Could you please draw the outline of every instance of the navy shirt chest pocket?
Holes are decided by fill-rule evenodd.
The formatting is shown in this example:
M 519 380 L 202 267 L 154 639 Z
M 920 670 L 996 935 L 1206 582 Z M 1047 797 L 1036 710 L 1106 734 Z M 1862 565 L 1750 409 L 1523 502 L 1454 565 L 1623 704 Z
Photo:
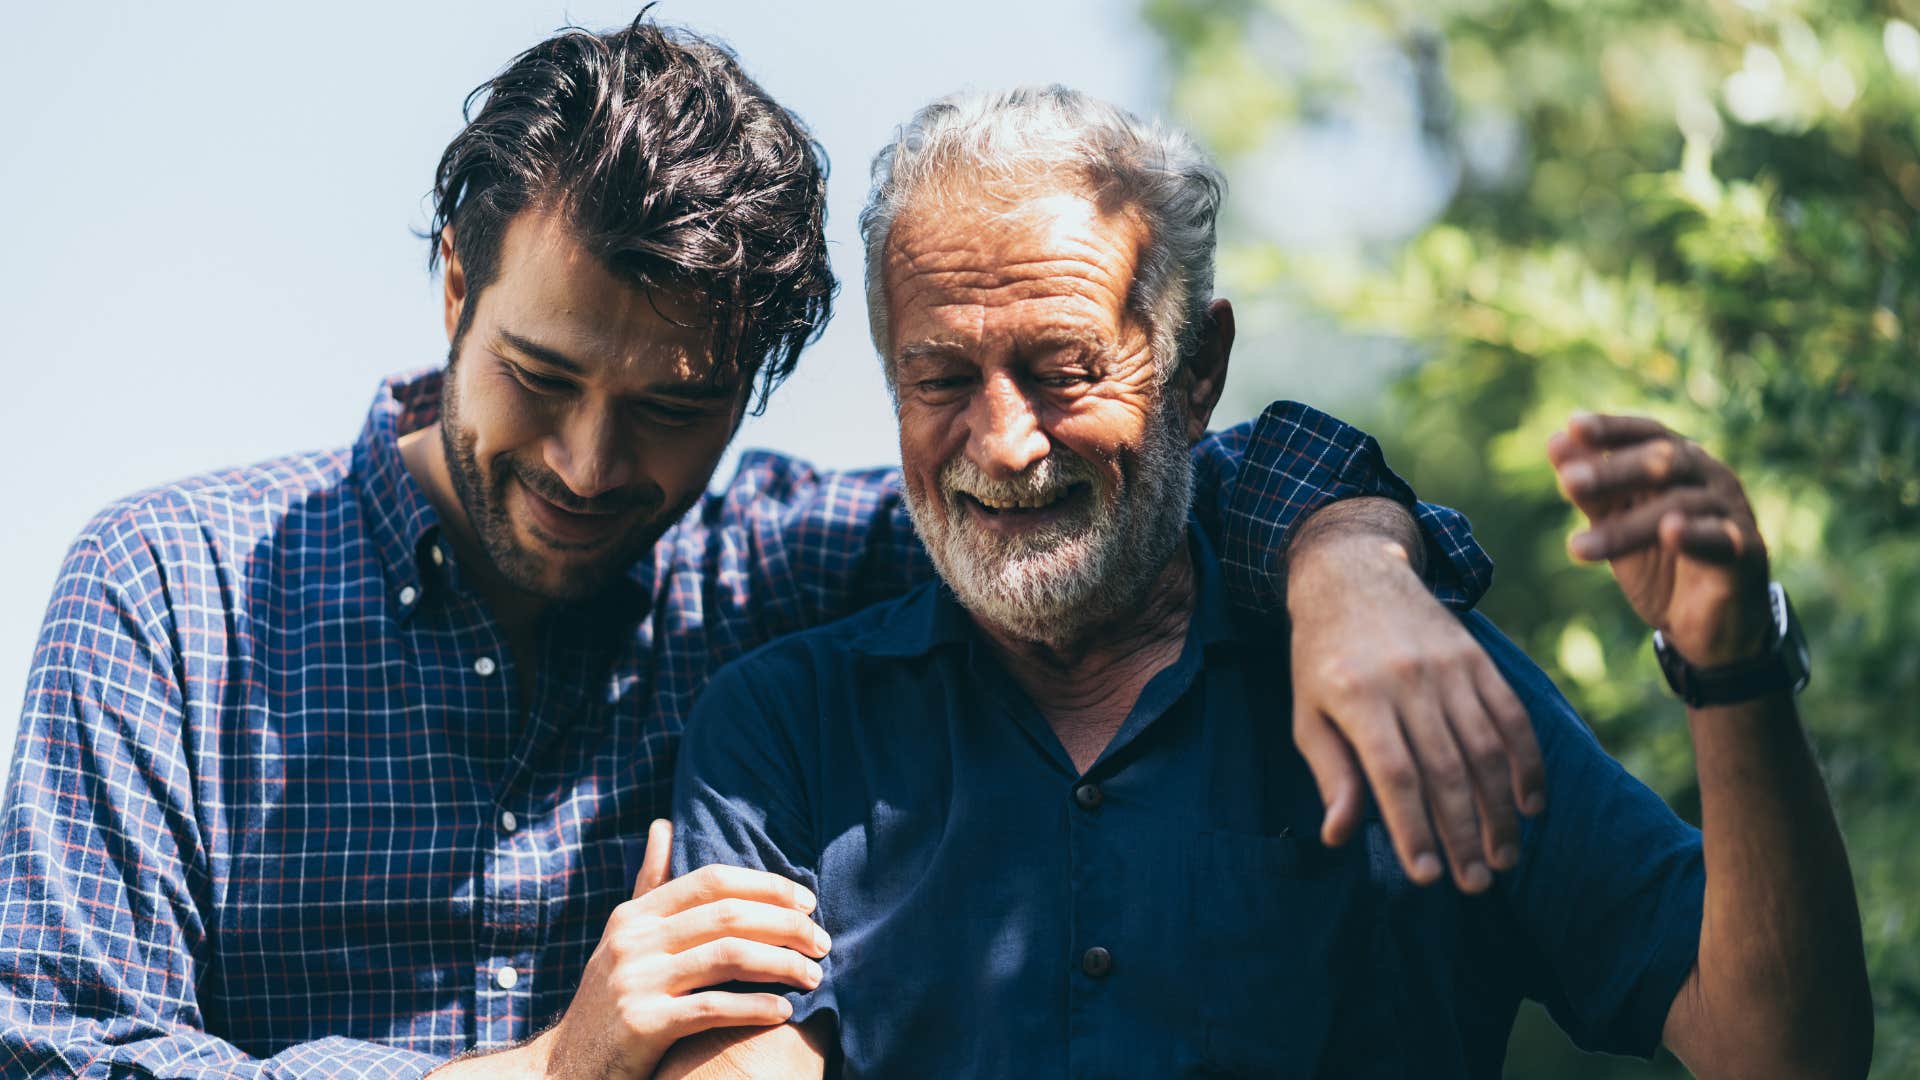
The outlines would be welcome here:
M 1197 968 L 1213 973 L 1214 982 L 1202 990 L 1205 1058 L 1209 1074 L 1273 1077 L 1349 1076 L 1356 1061 L 1386 1077 L 1403 1074 L 1392 1028 L 1392 1002 L 1379 991 L 1382 937 L 1369 888 L 1365 855 L 1356 845 L 1328 851 L 1312 837 L 1208 831 L 1197 835 L 1187 851 Z

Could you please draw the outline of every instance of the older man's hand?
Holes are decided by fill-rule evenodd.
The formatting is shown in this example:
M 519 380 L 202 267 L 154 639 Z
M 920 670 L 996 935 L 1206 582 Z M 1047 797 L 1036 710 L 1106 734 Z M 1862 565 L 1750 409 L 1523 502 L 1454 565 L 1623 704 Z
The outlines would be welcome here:
M 1345 843 L 1360 822 L 1369 783 L 1402 864 L 1414 882 L 1428 885 L 1443 876 L 1442 846 L 1459 889 L 1476 894 L 1493 884 L 1492 870 L 1510 869 L 1519 859 L 1518 813 L 1537 814 L 1545 805 L 1544 769 L 1528 715 L 1491 661 L 1458 619 L 1435 600 L 1408 562 L 1405 548 L 1380 536 L 1355 533 L 1318 542 L 1289 556 L 1287 598 L 1290 619 L 1295 740 L 1327 805 L 1321 839 L 1330 846 Z

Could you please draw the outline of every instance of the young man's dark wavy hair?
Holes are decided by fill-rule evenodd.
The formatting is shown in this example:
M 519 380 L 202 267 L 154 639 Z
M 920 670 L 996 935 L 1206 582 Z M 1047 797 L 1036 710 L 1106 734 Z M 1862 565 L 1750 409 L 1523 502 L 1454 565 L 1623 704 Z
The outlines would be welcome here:
M 824 239 L 826 156 L 797 117 L 774 101 L 742 71 L 731 51 L 690 32 L 654 25 L 644 12 L 626 29 L 598 34 L 571 27 L 526 51 L 468 97 L 463 111 L 467 124 L 446 149 L 436 173 L 429 267 L 437 265 L 441 230 L 449 228 L 466 279 L 467 299 L 454 340 L 463 338 L 480 292 L 495 278 L 507 221 L 529 207 L 560 212 L 583 245 L 617 276 L 640 287 L 691 295 L 710 313 L 717 380 L 759 382 L 756 409 L 794 368 L 800 351 L 825 327 L 834 290 Z

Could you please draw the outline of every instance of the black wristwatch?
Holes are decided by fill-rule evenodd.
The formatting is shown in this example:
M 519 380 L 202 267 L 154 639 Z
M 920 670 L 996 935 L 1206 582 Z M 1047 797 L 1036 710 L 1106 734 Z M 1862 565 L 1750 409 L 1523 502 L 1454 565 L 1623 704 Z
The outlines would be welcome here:
M 1700 668 L 1689 664 L 1656 630 L 1653 635 L 1654 649 L 1661 668 L 1674 692 L 1692 708 L 1736 704 L 1784 690 L 1801 691 L 1810 679 L 1810 658 L 1805 636 L 1783 587 L 1776 581 L 1769 586 L 1770 607 L 1774 624 L 1774 635 L 1767 650 L 1755 658 L 1716 667 Z

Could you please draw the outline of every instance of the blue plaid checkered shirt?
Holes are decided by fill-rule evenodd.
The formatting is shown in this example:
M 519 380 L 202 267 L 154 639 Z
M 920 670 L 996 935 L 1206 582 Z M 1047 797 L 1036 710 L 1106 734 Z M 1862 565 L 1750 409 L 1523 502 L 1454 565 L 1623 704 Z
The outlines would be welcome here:
M 748 453 L 725 490 L 710 495 L 604 596 L 548 621 L 524 697 L 520 665 L 442 539 L 434 511 L 401 462 L 396 439 L 437 419 L 438 372 L 387 381 L 352 449 L 282 459 L 157 488 L 112 505 L 83 530 L 62 567 L 34 656 L 0 828 L 0 1072 L 8 1076 L 416 1077 L 458 1053 L 523 1041 L 565 1008 L 612 908 L 630 894 L 637 838 L 669 809 L 674 750 L 691 702 L 713 669 L 765 641 L 901 593 L 932 573 L 899 500 L 895 470 L 828 473 L 772 453 Z M 1327 500 L 1366 492 L 1413 500 L 1366 435 L 1301 405 L 1285 403 L 1196 447 L 1196 515 L 1217 540 L 1234 602 L 1262 611 L 1278 603 L 1268 567 L 1296 522 Z M 1419 504 L 1432 586 L 1446 602 L 1469 605 L 1490 581 L 1491 565 L 1455 511 Z

